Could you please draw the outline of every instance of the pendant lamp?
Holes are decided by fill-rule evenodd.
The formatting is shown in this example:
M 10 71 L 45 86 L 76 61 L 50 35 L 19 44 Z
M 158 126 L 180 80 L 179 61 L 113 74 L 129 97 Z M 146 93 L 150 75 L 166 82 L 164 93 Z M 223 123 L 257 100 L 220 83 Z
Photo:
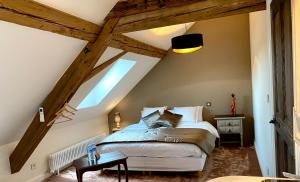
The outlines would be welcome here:
M 202 48 L 203 46 L 203 35 L 201 34 L 187 34 L 183 35 L 172 38 L 172 48 L 173 52 L 178 53 L 189 53 L 194 52 Z
M 172 48 L 173 52 L 182 54 L 187 53 L 195 52 L 203 47 L 203 35 L 198 33 L 193 33 L 195 34 L 186 34 L 172 38 L 171 42 L 172 44 Z M 187 33 L 187 24 L 185 24 L 185 30 Z

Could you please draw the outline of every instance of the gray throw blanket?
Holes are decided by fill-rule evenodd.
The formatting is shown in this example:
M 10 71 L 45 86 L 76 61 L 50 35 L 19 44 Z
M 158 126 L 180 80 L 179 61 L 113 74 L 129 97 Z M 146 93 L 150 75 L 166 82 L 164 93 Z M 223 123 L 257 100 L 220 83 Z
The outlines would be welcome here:
M 197 145 L 201 149 L 207 154 L 211 153 L 215 146 L 215 139 L 217 138 L 208 131 L 203 129 L 193 128 L 159 128 L 155 129 L 137 129 L 123 130 L 116 132 L 102 140 L 98 145 L 109 144 L 113 143 L 140 142 L 156 142 L 177 143 L 188 143 Z

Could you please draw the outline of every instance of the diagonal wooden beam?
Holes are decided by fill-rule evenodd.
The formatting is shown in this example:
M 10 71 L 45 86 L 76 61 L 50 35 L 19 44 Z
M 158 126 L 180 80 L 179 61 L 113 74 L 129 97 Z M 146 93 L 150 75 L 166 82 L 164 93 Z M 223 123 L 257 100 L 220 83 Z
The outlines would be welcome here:
M 9 161 L 10 159 L 11 172 L 15 173 L 19 171 L 28 159 L 50 128 L 52 126 L 47 126 L 48 122 L 49 122 L 55 118 L 55 114 L 59 109 L 63 107 L 65 103 L 69 101 L 78 89 L 84 80 L 94 67 L 100 57 L 108 46 L 112 38 L 112 32 L 116 25 L 119 20 L 117 17 L 113 19 L 109 19 L 105 24 L 97 40 L 93 43 L 88 43 L 87 45 L 81 52 L 59 80 L 53 89 L 45 99 L 41 105 L 44 109 L 45 115 L 45 122 L 40 122 L 38 112 L 35 116 L 32 122 L 28 128 L 20 141 L 10 156 Z
M 31 0 L 0 0 L 0 20 L 2 20 L 21 25 L 39 29 L 48 31 L 68 36 L 90 41 L 92 40 L 95 41 L 102 27 L 95 24 L 72 15 L 63 12 L 58 10 Z
M 172 25 L 209 19 L 232 15 L 239 14 L 247 13 L 266 9 L 266 4 L 265 0 L 206 0 L 204 1 L 200 1 L 185 5 L 175 7 L 165 8 L 153 11 L 135 14 L 122 17 L 121 18 L 115 30 L 115 33 L 120 33 L 137 31 Z
M 164 50 L 144 43 L 129 37 L 121 34 L 115 34 L 113 39 L 110 44 L 110 47 L 112 47 L 124 50 L 128 52 L 131 52 L 148 56 L 152 57 L 163 58 L 167 53 L 168 52 Z
M 127 51 L 124 51 L 122 52 L 108 60 L 104 62 L 100 65 L 93 69 L 90 73 L 91 74 L 88 74 L 84 81 L 85 82 L 89 80 L 96 75 L 112 64 L 115 62 L 127 53 Z

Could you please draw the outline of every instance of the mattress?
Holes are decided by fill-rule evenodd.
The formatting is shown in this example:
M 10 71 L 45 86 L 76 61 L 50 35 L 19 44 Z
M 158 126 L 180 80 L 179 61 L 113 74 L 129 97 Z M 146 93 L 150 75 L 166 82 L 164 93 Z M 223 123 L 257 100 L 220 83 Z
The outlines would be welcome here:
M 136 142 L 134 143 L 114 143 L 97 146 L 97 149 L 100 154 L 109 152 L 118 151 L 123 153 L 128 156 L 128 166 L 129 170 L 150 171 L 202 171 L 207 157 L 207 154 L 203 151 L 197 146 L 193 144 L 185 143 L 174 143 L 152 142 Z M 217 131 L 209 122 L 203 122 L 196 124 L 191 122 L 182 125 L 179 127 L 186 128 L 201 128 L 207 130 L 217 137 L 220 137 Z M 141 123 L 137 124 L 133 124 L 123 130 L 135 129 L 140 128 L 145 128 L 146 126 Z
M 128 170 L 133 171 L 179 171 L 183 172 L 190 171 L 202 171 L 205 165 L 205 163 L 207 156 L 205 153 L 202 157 L 193 157 L 171 158 L 166 158 L 144 157 L 129 157 L 127 161 L 128 166 Z M 109 169 L 110 170 L 117 170 L 117 166 Z M 122 165 L 121 164 L 121 168 L 124 169 Z
M 159 158 L 168 157 L 176 158 L 185 157 L 201 157 L 206 154 L 197 146 L 193 144 L 181 143 L 168 143 L 152 142 L 149 142 L 145 143 L 118 143 L 108 144 L 102 145 L 97 147 L 98 152 L 101 153 L 105 153 L 114 151 L 118 151 L 123 153 L 129 157 L 161 157 Z
M 136 142 L 134 143 L 114 143 L 102 145 L 98 146 L 97 149 L 100 154 L 115 151 L 119 151 L 130 157 L 170 157 L 174 158 L 185 157 L 202 157 L 205 153 L 197 146 L 193 144 L 183 143 L 174 143 L 152 142 Z M 186 128 L 198 128 L 205 129 L 210 132 L 217 137 L 219 137 L 217 130 L 209 123 L 205 121 L 198 123 L 187 122 L 179 127 Z M 144 129 L 148 127 L 142 122 L 138 123 L 140 124 L 135 124 L 131 125 L 124 129 L 130 132 L 130 130 L 135 129 Z

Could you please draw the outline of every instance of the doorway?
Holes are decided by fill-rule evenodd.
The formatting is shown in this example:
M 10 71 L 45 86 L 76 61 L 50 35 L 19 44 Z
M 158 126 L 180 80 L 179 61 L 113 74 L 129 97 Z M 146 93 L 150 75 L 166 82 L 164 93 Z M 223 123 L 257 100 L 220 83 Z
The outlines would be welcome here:
M 293 135 L 293 108 L 294 104 L 293 81 L 293 71 L 292 30 L 291 7 L 291 0 L 273 0 L 271 4 L 272 39 L 273 53 L 273 62 L 274 84 L 274 110 L 275 118 L 270 123 L 275 124 L 276 166 L 276 170 L 277 176 L 282 176 L 282 172 L 286 172 L 295 173 L 295 159 Z

